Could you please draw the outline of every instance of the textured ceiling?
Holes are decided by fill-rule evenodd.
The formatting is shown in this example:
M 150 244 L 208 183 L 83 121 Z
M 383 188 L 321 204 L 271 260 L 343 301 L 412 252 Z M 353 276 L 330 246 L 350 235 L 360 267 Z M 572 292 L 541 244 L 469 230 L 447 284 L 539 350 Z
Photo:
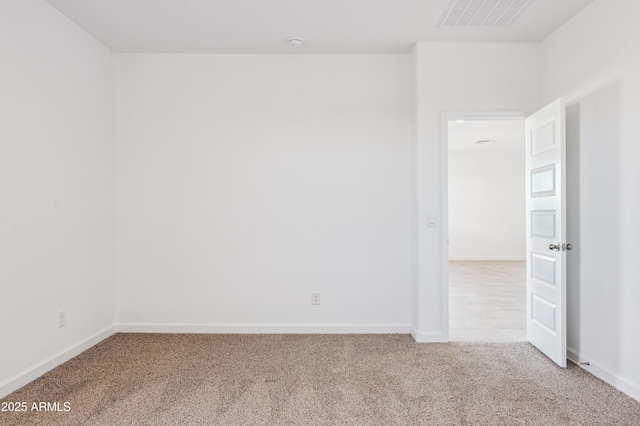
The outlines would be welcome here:
M 108 0 L 49 0 L 47 1 L 115 52 L 148 53 L 408 53 L 416 42 L 431 41 L 539 42 L 593 0 L 535 0 L 506 28 L 442 28 L 437 26 L 448 5 L 450 0 Z M 290 46 L 286 41 L 292 37 L 301 37 L 306 41 L 301 49 Z

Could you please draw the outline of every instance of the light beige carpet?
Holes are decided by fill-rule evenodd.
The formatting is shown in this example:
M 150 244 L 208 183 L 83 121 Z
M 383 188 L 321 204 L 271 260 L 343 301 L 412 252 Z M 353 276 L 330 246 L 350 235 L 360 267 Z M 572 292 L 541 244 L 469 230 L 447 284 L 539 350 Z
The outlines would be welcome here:
M 640 403 L 632 399 L 572 364 L 567 370 L 558 368 L 528 343 L 464 343 L 418 344 L 408 335 L 213 335 L 117 334 L 5 398 L 2 402 L 45 402 L 70 403 L 70 412 L 0 412 L 0 424 L 85 425 L 478 425 L 640 425 Z

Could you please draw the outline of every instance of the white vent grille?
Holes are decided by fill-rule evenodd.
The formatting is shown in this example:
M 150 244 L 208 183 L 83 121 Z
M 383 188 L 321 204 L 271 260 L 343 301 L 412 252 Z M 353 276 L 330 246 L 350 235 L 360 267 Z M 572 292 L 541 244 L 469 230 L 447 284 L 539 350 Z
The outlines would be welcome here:
M 446 10 L 437 27 L 470 27 L 505 28 L 534 0 L 452 0 Z

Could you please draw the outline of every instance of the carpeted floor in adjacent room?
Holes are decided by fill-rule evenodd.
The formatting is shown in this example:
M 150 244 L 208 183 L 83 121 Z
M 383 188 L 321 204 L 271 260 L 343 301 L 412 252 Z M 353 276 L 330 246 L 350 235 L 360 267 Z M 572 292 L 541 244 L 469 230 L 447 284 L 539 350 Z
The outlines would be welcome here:
M 0 412 L 0 425 L 85 425 L 365 425 L 640 425 L 640 403 L 572 364 L 561 370 L 528 343 L 462 343 L 418 344 L 408 335 L 227 335 L 117 334 L 1 400 L 5 402 L 51 402 L 70 403 L 70 412 Z

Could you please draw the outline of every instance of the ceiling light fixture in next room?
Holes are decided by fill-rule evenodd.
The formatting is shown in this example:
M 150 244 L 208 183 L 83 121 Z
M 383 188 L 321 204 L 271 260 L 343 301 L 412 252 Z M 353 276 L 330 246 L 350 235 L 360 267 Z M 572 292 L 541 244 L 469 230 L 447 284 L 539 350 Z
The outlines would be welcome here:
M 290 38 L 288 41 L 291 46 L 296 47 L 302 47 L 303 43 L 303 39 L 301 38 L 297 38 Z

